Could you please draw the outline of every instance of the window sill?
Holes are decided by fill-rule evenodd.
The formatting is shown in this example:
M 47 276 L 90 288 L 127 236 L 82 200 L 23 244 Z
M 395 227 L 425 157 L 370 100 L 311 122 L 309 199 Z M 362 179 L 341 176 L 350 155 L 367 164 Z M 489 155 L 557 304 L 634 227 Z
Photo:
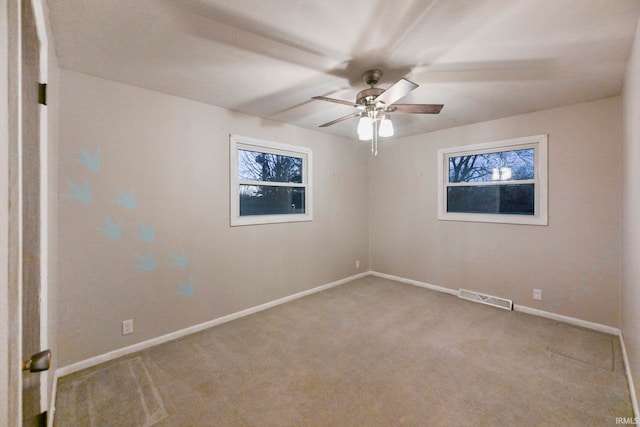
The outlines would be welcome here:
M 516 215 L 500 214 L 484 214 L 462 213 L 440 213 L 437 220 L 450 221 L 477 222 L 528 225 L 548 226 L 548 220 L 547 216 Z
M 239 217 L 231 217 L 230 226 L 241 226 L 254 225 L 278 223 L 287 223 L 312 221 L 314 217 L 310 214 L 292 214 L 290 215 L 251 215 Z

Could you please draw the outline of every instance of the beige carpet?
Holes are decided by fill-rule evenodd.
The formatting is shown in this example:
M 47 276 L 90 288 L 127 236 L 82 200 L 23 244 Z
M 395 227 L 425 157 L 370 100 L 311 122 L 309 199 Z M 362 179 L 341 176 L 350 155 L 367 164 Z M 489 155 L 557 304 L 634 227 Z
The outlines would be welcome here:
M 55 426 L 454 426 L 614 426 L 616 417 L 632 417 L 632 412 L 618 338 L 520 313 L 493 308 L 428 290 L 371 276 L 315 294 L 58 380 Z

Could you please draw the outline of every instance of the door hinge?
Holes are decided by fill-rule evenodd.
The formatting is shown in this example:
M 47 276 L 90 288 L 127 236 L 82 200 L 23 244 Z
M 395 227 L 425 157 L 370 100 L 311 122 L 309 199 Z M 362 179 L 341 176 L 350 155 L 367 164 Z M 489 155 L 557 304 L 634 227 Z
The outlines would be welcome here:
M 38 103 L 43 105 L 47 105 L 47 84 L 45 83 L 39 83 L 38 86 Z
M 36 425 L 39 427 L 46 427 L 48 424 L 48 412 L 46 411 L 37 415 L 36 420 Z

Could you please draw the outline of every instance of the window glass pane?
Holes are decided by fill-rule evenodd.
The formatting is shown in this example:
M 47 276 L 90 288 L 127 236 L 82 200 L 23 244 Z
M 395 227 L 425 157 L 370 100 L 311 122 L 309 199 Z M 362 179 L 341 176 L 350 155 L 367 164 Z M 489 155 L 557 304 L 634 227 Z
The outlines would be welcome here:
M 510 184 L 508 185 L 459 186 L 447 188 L 447 212 L 470 213 L 503 214 L 530 215 L 534 215 L 535 199 L 535 193 L 534 184 Z
M 261 215 L 286 214 L 305 214 L 305 188 L 295 187 L 258 186 L 244 185 L 240 185 L 240 216 Z
M 449 183 L 466 182 L 483 182 L 534 179 L 534 148 L 516 150 L 476 154 L 449 158 Z
M 238 175 L 240 180 L 247 180 L 271 182 L 279 182 L 302 183 L 302 177 L 303 159 L 299 157 L 288 156 L 245 150 L 238 150 Z

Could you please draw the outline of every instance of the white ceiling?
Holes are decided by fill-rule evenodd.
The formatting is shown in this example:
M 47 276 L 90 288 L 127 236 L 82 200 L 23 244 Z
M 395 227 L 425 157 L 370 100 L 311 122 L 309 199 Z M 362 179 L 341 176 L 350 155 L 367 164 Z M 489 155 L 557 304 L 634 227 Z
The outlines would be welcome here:
M 441 103 L 446 105 L 439 115 L 393 115 L 397 137 L 411 135 L 612 96 L 620 94 L 630 49 L 640 14 L 640 0 L 169 0 L 49 0 L 54 42 L 61 67 L 311 129 L 354 138 L 358 120 L 351 119 L 323 129 L 319 125 L 357 110 L 347 106 L 309 99 L 317 94 L 354 102 L 357 91 L 366 87 L 360 77 L 365 70 L 378 67 L 385 73 L 379 86 L 386 88 L 402 76 L 421 86 L 400 102 L 405 103 Z

